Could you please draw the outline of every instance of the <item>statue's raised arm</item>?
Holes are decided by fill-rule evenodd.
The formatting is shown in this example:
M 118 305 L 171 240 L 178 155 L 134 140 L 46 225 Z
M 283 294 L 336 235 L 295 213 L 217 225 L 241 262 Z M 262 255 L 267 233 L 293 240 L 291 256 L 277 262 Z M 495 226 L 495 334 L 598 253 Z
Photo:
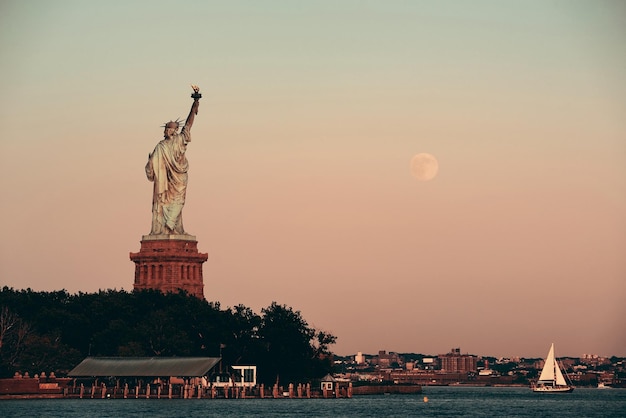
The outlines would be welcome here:
M 192 104 L 190 112 L 186 120 L 183 130 L 190 131 L 194 121 L 195 115 L 197 115 L 199 106 L 199 100 L 202 96 L 197 85 L 191 85 L 193 92 L 191 96 L 194 100 Z

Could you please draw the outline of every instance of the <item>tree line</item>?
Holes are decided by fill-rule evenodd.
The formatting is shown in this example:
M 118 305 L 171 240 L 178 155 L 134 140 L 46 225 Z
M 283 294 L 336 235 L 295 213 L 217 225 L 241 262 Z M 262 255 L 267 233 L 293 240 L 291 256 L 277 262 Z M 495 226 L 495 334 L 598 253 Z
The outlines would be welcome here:
M 16 372 L 35 374 L 54 371 L 57 376 L 64 376 L 86 356 L 161 357 L 181 356 L 222 357 L 224 365 L 252 364 L 257 366 L 259 383 L 271 384 L 277 381 L 298 383 L 321 377 L 332 370 L 333 355 L 329 347 L 336 342 L 336 337 L 330 333 L 312 328 L 299 312 L 290 307 L 274 302 L 257 314 L 243 304 L 222 309 L 219 302 L 209 302 L 181 292 L 164 294 L 155 290 L 134 291 L 130 292 L 111 290 L 88 293 L 70 294 L 66 291 L 39 292 L 4 287 L 0 292 L 0 377 L 10 377 Z

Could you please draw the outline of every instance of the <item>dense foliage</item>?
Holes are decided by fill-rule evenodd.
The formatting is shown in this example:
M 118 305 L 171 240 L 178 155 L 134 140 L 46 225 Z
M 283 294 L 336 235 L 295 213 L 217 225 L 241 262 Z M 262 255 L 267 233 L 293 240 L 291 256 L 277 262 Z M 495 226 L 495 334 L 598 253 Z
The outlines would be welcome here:
M 259 382 L 271 384 L 278 380 L 282 382 L 302 382 L 322 376 L 332 369 L 332 355 L 328 347 L 336 342 L 336 336 L 311 328 L 298 311 L 284 305 L 273 303 L 258 315 L 243 305 L 221 309 L 219 303 L 211 303 L 183 293 L 163 294 L 157 291 L 130 292 L 109 290 L 91 294 L 87 293 L 71 294 L 65 291 L 37 292 L 4 287 L 0 293 L 0 377 L 12 376 L 16 371 L 34 373 L 54 371 L 58 376 L 64 375 L 87 356 L 191 356 L 222 357 L 225 365 L 254 364 L 258 366 Z

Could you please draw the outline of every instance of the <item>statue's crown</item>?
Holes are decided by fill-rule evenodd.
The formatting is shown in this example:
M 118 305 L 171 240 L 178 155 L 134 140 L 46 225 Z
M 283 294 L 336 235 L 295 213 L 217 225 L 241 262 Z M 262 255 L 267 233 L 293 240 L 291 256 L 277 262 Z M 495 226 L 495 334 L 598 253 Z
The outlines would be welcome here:
M 166 123 L 161 127 L 166 128 L 173 128 L 178 129 L 180 126 L 180 122 L 181 122 L 177 117 L 177 120 L 175 121 L 170 120 L 170 121 Z

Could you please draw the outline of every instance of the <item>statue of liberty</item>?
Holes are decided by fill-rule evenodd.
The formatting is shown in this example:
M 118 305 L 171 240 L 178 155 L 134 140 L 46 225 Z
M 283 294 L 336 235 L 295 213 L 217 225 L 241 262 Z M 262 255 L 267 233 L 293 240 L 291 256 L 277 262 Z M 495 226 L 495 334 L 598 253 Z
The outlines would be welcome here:
M 191 140 L 190 132 L 194 121 L 194 117 L 198 112 L 200 95 L 198 86 L 192 85 L 194 93 L 190 96 L 194 99 L 189 115 L 179 133 L 180 120 L 166 122 L 164 126 L 164 139 L 159 142 L 149 156 L 145 169 L 148 180 L 153 181 L 152 218 L 152 223 L 150 235 L 185 235 L 182 218 L 182 210 L 184 205 L 188 180 L 188 169 L 189 165 L 185 155 L 187 145 Z

